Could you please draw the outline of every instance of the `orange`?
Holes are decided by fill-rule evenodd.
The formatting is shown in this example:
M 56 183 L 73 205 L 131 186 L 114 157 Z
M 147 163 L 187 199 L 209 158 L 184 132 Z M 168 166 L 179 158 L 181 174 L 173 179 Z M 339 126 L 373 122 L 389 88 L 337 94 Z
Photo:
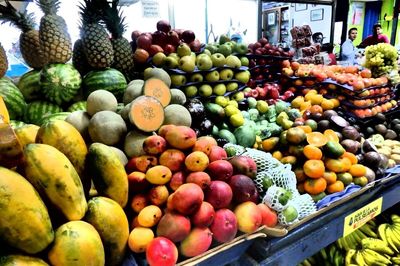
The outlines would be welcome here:
M 323 112 L 323 108 L 319 105 L 312 105 L 309 109 L 309 110 L 312 114 L 316 114 L 317 113 L 322 114 Z
M 328 193 L 332 193 L 339 192 L 344 190 L 344 185 L 342 181 L 338 180 L 333 183 L 334 184 L 329 184 L 326 189 Z
M 321 150 L 317 147 L 312 145 L 306 145 L 303 150 L 303 153 L 307 159 L 311 159 L 320 160 L 322 159 L 322 155 L 323 155 Z
M 335 172 L 330 171 L 326 171 L 323 175 L 323 177 L 327 182 L 328 185 L 335 183 L 337 179 L 337 176 Z
M 283 156 L 282 152 L 278 151 L 274 151 L 272 154 L 272 158 L 273 157 L 278 160 L 280 161 L 283 157 Z
M 343 173 L 338 173 L 337 175 L 337 179 L 343 182 L 344 185 L 346 186 L 353 182 L 353 178 L 351 174 L 347 172 Z
M 345 172 L 349 171 L 351 166 L 352 166 L 350 159 L 346 157 L 343 157 L 339 159 L 343 164 L 343 172 Z
M 326 180 L 324 178 L 320 177 L 321 178 L 311 179 L 311 178 L 306 180 L 304 183 L 304 190 L 308 193 L 312 195 L 316 195 L 326 190 L 327 184 Z
M 308 125 L 303 125 L 301 126 L 297 126 L 300 128 L 307 134 L 307 133 L 311 133 L 312 132 L 312 128 Z
M 325 171 L 325 167 L 323 161 L 319 160 L 315 160 L 311 159 L 313 160 L 308 160 L 304 163 L 303 168 L 304 171 L 307 176 L 313 178 L 317 178 L 322 177 Z
M 337 134 L 332 129 L 328 129 L 326 130 L 325 130 L 323 134 L 327 139 L 329 141 L 339 142 L 339 138 Z
M 325 164 L 326 168 L 330 171 L 332 171 L 336 173 L 344 172 L 344 166 L 342 161 L 338 159 L 333 159 L 329 158 L 325 160 Z
M 312 133 L 308 133 L 306 139 L 307 137 L 307 140 L 308 144 L 313 145 L 317 147 L 321 147 L 325 145 L 328 141 L 327 137 L 323 134 L 319 132 L 310 132 Z
M 262 146 L 263 150 L 268 152 L 273 150 L 277 145 L 279 142 L 279 137 L 271 137 L 262 141 Z
M 358 163 L 358 159 L 357 158 L 354 154 L 349 152 L 345 152 L 342 156 L 342 158 L 344 157 L 349 159 L 350 160 L 352 165 L 353 165 Z
M 335 108 L 334 103 L 333 101 L 332 103 L 332 101 L 328 99 L 324 99 L 321 103 L 321 106 L 323 110 L 331 110 Z
M 361 177 L 366 175 L 366 171 L 367 171 L 364 165 L 359 164 L 355 164 L 351 166 L 349 171 L 352 176 L 355 177 Z
M 303 169 L 299 167 L 294 170 L 294 171 L 296 178 L 297 182 L 299 183 L 304 181 L 308 178 L 307 177 L 305 174 Z

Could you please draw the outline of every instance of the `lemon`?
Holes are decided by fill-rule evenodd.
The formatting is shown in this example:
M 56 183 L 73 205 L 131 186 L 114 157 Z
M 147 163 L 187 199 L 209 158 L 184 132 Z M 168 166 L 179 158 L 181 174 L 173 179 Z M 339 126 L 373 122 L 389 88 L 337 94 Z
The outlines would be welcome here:
M 236 113 L 238 114 L 233 114 L 229 119 L 232 126 L 237 127 L 241 126 L 243 125 L 245 120 L 244 119 L 242 114 L 240 113 Z
M 231 101 L 228 101 L 228 105 L 231 105 L 237 108 L 238 108 L 238 104 L 237 101 L 233 100 L 229 100 Z
M 268 110 L 268 103 L 266 101 L 262 100 L 258 100 L 256 105 L 256 109 L 262 114 L 266 113 Z
M 224 108 L 225 114 L 225 115 L 229 117 L 235 114 L 240 114 L 240 110 L 236 107 L 232 105 L 228 105 Z
M 226 107 L 228 105 L 229 99 L 225 98 L 227 97 L 221 96 L 217 96 L 215 99 L 215 103 L 221 106 L 222 107 Z

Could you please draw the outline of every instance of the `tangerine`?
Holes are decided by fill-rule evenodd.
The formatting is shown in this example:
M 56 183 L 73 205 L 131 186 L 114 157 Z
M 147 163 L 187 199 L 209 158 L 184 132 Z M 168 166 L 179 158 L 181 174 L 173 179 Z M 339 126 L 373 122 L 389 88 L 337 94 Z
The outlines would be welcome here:
M 309 177 L 314 178 L 318 178 L 322 177 L 325 171 L 325 167 L 323 161 L 321 160 L 316 160 L 312 159 L 306 161 L 303 166 L 304 173 Z
M 307 193 L 312 195 L 316 195 L 325 191 L 327 184 L 326 180 L 324 178 L 320 177 L 315 179 L 311 178 L 307 179 L 304 183 L 304 189 Z

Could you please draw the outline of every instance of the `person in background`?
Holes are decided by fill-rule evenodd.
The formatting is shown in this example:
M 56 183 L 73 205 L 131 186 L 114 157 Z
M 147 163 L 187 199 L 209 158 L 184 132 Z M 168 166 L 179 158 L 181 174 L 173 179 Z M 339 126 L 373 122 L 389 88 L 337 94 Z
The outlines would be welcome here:
M 320 44 L 321 46 L 324 38 L 322 32 L 314 32 L 316 33 L 312 34 L 312 39 L 315 44 Z
M 360 48 L 364 48 L 371 45 L 375 45 L 379 43 L 389 43 L 389 40 L 387 36 L 383 34 L 382 33 L 382 28 L 380 24 L 375 24 L 373 27 L 373 34 L 368 36 L 368 37 L 363 40 L 358 47 Z
M 347 65 L 352 65 L 356 64 L 356 57 L 357 49 L 352 42 L 356 39 L 358 32 L 357 28 L 350 28 L 348 31 L 348 39 L 342 44 L 340 52 L 340 60 L 344 62 Z
M 327 65 L 336 65 L 337 63 L 335 54 L 333 52 L 333 48 L 334 48 L 333 44 L 329 43 L 324 43 L 323 45 L 322 43 L 321 51 L 326 52 L 327 52 L 328 56 L 330 60 L 330 63 Z

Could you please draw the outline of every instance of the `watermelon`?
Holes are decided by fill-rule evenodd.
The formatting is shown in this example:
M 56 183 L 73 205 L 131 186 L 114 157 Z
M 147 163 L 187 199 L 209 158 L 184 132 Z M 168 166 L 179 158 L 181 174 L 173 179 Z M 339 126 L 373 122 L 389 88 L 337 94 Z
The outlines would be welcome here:
M 86 103 L 87 105 L 86 101 L 80 101 L 78 102 L 77 102 L 68 107 L 67 111 L 70 112 L 72 112 L 80 110 L 86 111 Z
M 3 99 L 9 113 L 10 119 L 16 120 L 22 117 L 26 108 L 27 104 L 26 103 L 23 95 L 18 88 L 10 79 L 4 77 L 0 79 L 0 95 Z
M 40 119 L 39 124 L 42 125 L 46 122 L 50 121 L 59 120 L 64 120 L 72 113 L 70 112 L 58 112 L 56 113 L 48 114 L 42 117 L 44 118 Z
M 41 70 L 40 79 L 40 84 L 44 97 L 50 101 L 60 105 L 63 103 L 71 101 L 74 97 L 79 91 L 81 84 L 82 80 L 79 72 L 70 64 L 48 64 Z
M 50 102 L 44 101 L 39 101 L 41 100 L 37 101 L 34 101 L 28 104 L 24 117 L 24 122 L 33 124 L 40 125 L 42 118 L 47 115 L 62 112 L 62 108 L 55 104 Z
M 83 79 L 82 86 L 86 97 L 92 92 L 101 89 L 106 90 L 114 94 L 118 101 L 122 101 L 123 95 L 127 87 L 127 82 L 124 76 L 121 72 L 113 68 L 109 68 L 104 70 L 94 70 L 85 75 Z
M 32 70 L 22 75 L 18 82 L 17 86 L 23 95 L 26 101 L 29 102 L 40 99 L 41 97 L 40 76 L 40 71 L 38 70 Z

